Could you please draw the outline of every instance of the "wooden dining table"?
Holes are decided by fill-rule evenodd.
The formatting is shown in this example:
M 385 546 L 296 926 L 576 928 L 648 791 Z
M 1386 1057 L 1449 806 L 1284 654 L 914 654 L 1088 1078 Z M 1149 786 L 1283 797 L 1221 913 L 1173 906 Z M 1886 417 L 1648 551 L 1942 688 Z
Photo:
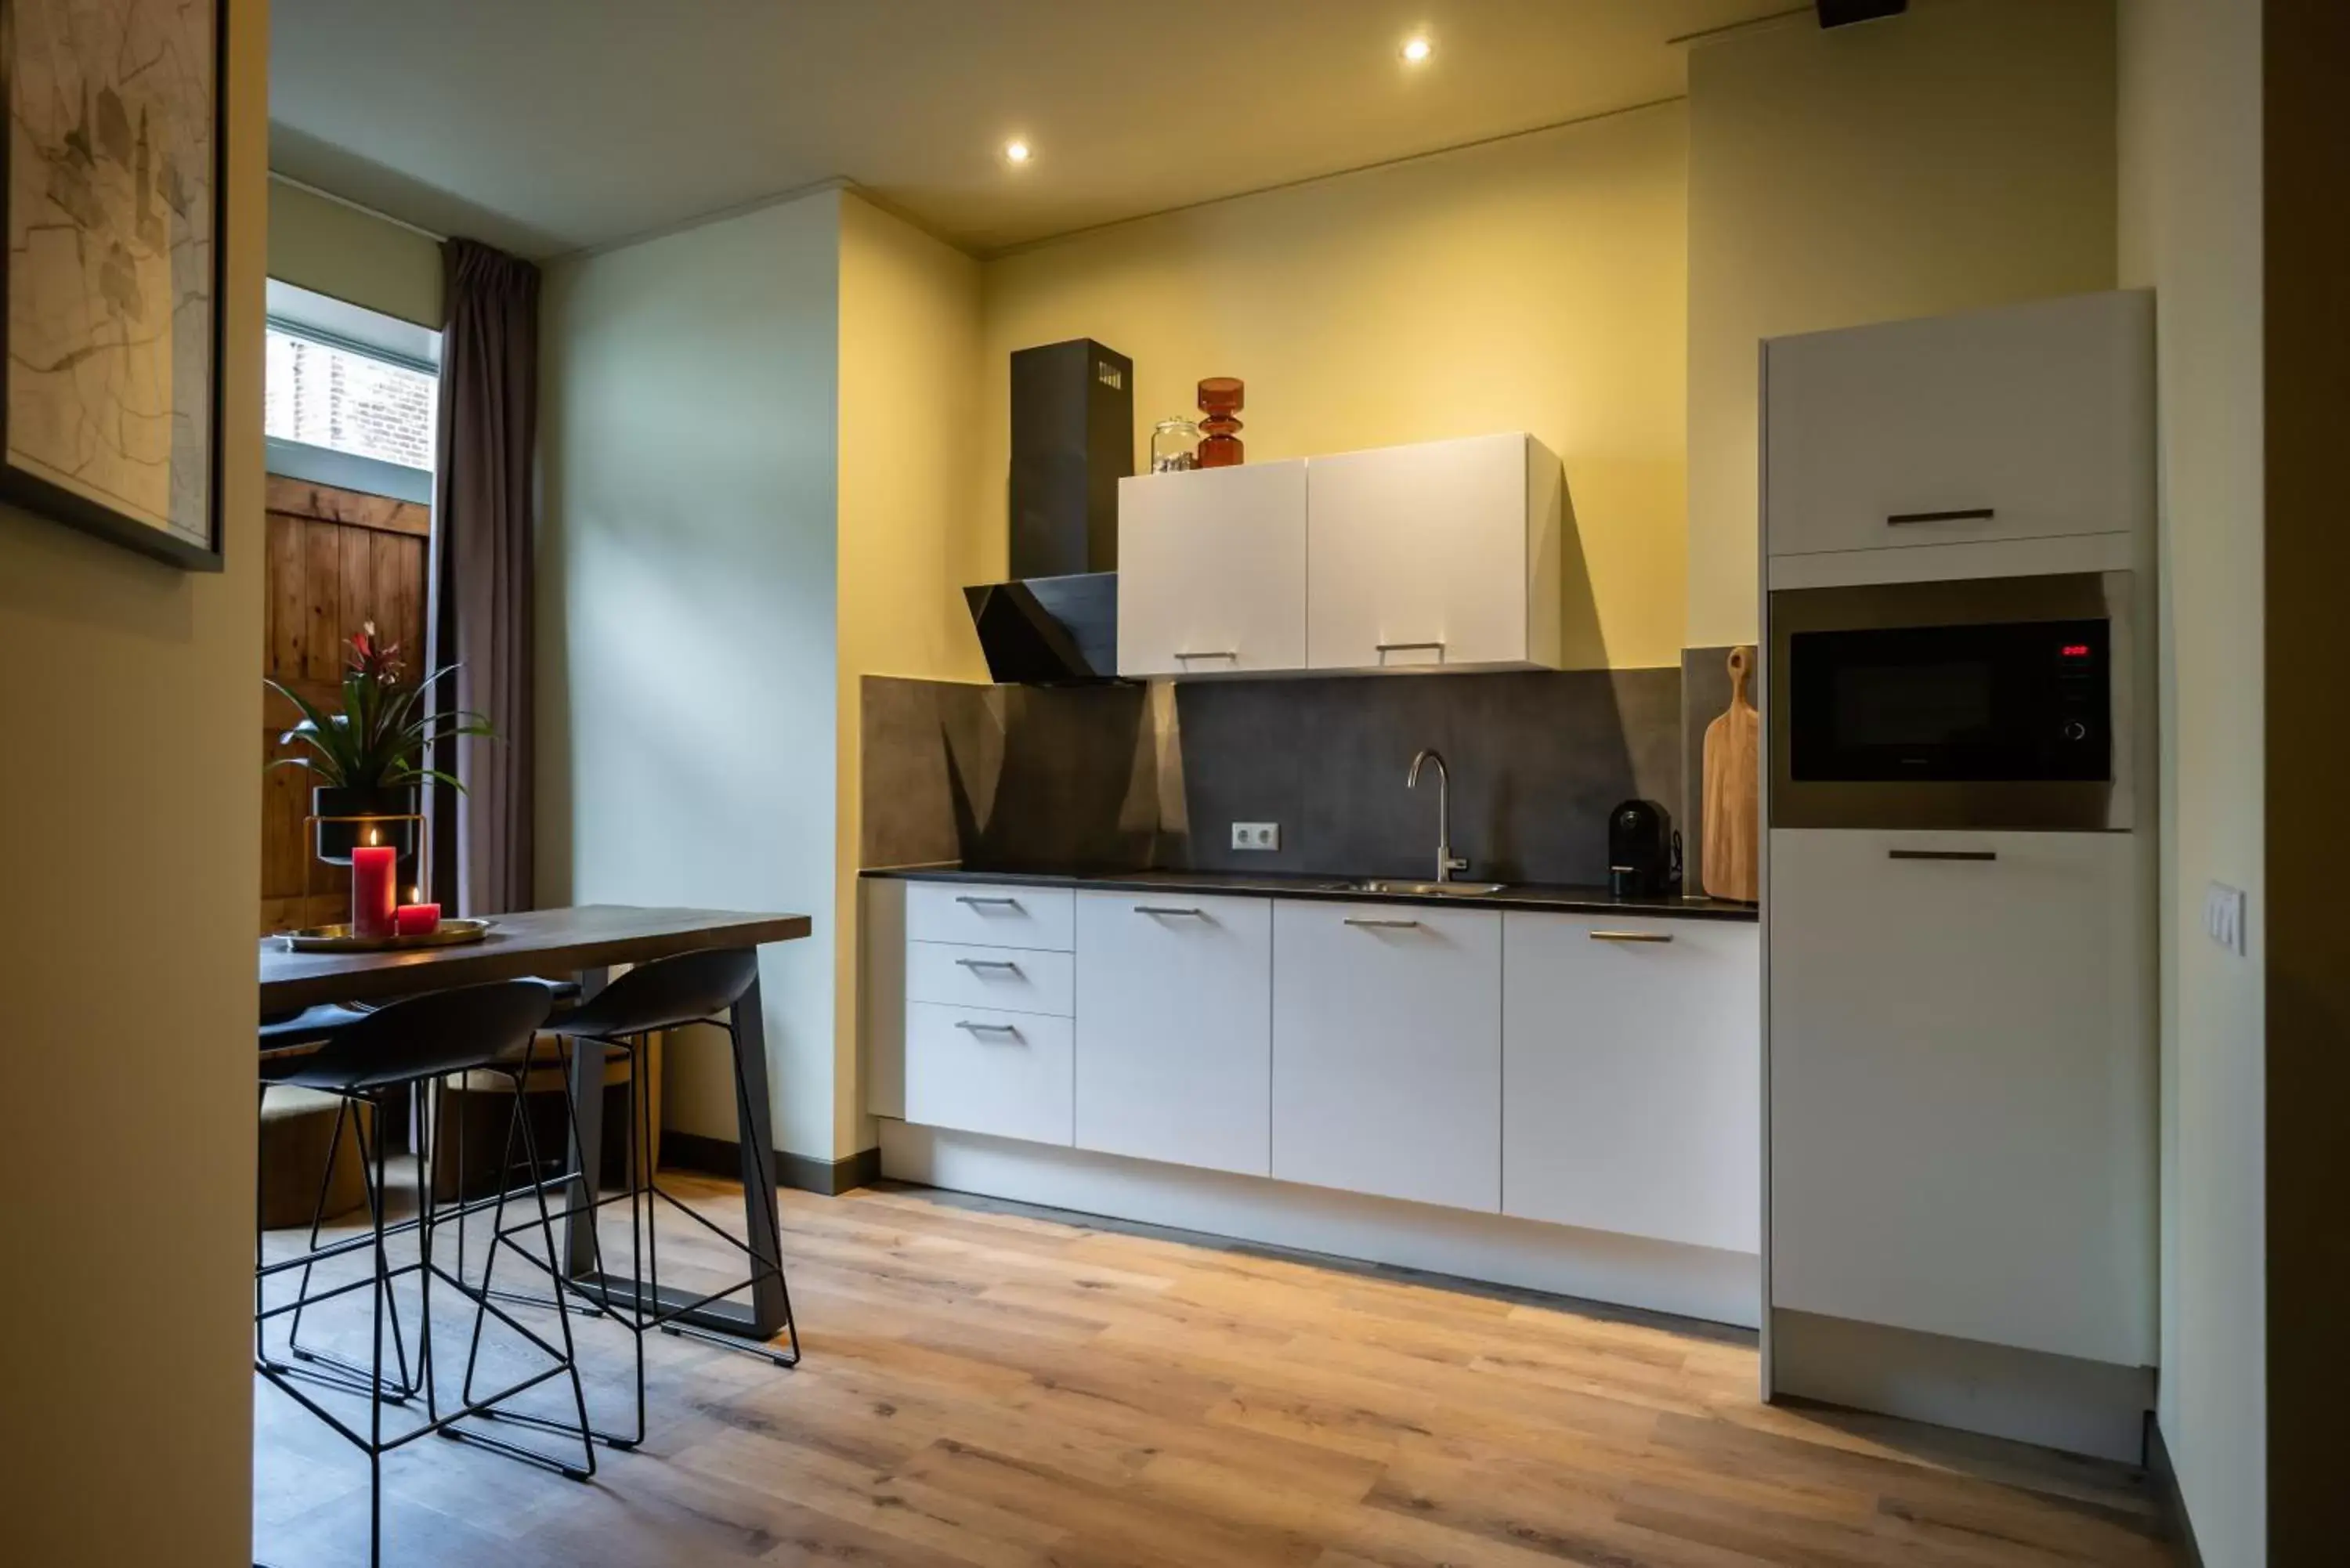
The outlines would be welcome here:
M 601 988 L 612 968 L 701 950 L 749 948 L 807 937 L 813 922 L 804 915 L 604 905 L 536 910 L 494 917 L 484 940 L 470 944 L 369 952 L 292 951 L 279 936 L 260 939 L 258 1005 L 265 1019 L 324 1003 L 382 1003 L 421 993 L 500 980 L 577 977 L 584 999 Z M 744 1092 L 737 1107 L 747 1240 L 764 1257 L 781 1259 L 775 1192 L 774 1138 L 760 985 L 756 978 L 731 1011 Z M 603 1137 L 602 1052 L 575 1049 L 568 1068 L 577 1128 L 567 1153 L 567 1172 L 582 1176 L 581 1189 L 592 1198 Z M 786 1309 L 780 1277 L 757 1270 L 749 1302 L 714 1301 L 683 1315 L 681 1321 L 731 1335 L 765 1341 L 785 1325 Z M 567 1221 L 565 1268 L 582 1293 L 632 1295 L 638 1282 L 596 1269 L 595 1208 L 580 1201 Z M 658 1296 L 666 1308 L 698 1299 L 697 1293 L 663 1286 Z

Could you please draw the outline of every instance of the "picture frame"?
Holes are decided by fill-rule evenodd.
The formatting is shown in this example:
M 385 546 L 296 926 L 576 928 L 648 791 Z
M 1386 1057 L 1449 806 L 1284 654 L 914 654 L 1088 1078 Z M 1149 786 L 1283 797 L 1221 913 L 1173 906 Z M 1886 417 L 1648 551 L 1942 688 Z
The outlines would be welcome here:
M 220 490 L 225 276 L 227 0 L 0 0 L 0 99 L 8 109 L 0 153 L 0 207 L 8 243 L 0 255 L 0 499 L 186 570 L 220 571 L 224 560 Z

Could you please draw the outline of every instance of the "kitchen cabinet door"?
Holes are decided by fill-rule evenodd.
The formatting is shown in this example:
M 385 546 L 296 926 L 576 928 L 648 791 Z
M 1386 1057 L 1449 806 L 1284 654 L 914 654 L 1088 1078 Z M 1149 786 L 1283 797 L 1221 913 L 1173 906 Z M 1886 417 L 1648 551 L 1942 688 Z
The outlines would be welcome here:
M 1759 928 L 1743 922 L 1604 917 L 1513 911 L 1504 914 L 1503 1211 L 1514 1216 L 1741 1252 L 1761 1251 L 1761 984 Z
M 1300 670 L 1305 666 L 1306 476 L 1303 460 L 1124 478 L 1118 487 L 1118 666 L 1122 676 L 1211 676 Z
M 2152 296 L 2133 292 L 2085 296 L 2004 308 L 1772 339 L 1764 348 L 1766 539 L 1772 556 L 2121 532 L 2149 524 L 2153 513 Z
M 1261 1176 L 1270 1172 L 1272 901 L 1265 898 L 1080 891 L 1076 903 L 1076 1144 L 1085 1149 Z
M 1281 901 L 1274 908 L 1271 1174 L 1285 1180 L 1489 1212 L 1500 1210 L 1502 916 L 1494 911 L 1336 902 Z
M 1067 1018 L 926 1002 L 909 1002 L 907 1009 L 904 1118 L 911 1123 L 1066 1147 L 1072 1142 L 1072 1028 Z
M 1771 1289 L 1774 1306 L 2133 1366 L 2155 1358 L 2156 1077 L 2137 835 L 2084 833 L 1918 833 L 1783 829 L 1772 832 L 1768 874 Z
M 1557 459 L 1529 436 L 1515 433 L 1439 441 L 1310 459 L 1307 464 L 1307 662 L 1314 670 L 1357 670 L 1405 667 L 1555 668 L 1559 662 L 1561 475 Z

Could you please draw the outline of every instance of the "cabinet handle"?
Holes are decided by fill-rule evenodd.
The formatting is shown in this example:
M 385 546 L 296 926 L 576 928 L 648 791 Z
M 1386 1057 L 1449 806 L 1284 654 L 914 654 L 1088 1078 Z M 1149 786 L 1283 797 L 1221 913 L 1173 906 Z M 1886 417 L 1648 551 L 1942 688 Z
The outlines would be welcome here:
M 1342 922 L 1347 926 L 1365 929 L 1412 929 L 1419 927 L 1422 922 L 1413 919 L 1398 919 L 1347 918 Z
M 1995 862 L 1998 857 L 1996 851 L 1978 850 L 1919 850 L 1897 848 L 1888 851 L 1888 858 L 1895 860 L 1956 862 Z
M 1017 1027 L 1007 1024 L 984 1023 L 969 1021 L 959 1021 L 955 1026 L 974 1035 L 986 1034 L 999 1035 L 1017 1039 L 1022 1037 Z
M 986 907 L 1002 907 L 1014 909 L 1020 908 L 1018 899 L 1009 897 L 989 897 L 958 896 L 954 901 L 966 906 L 974 908 Z
M 984 970 L 999 970 L 1016 975 L 1021 972 L 1019 966 L 1014 961 L 985 961 L 964 958 L 953 961 L 960 966 L 975 971 Z
M 1448 646 L 1442 639 L 1423 641 L 1387 642 L 1377 643 L 1375 647 L 1382 663 L 1388 653 L 1394 651 L 1435 649 L 1441 655 Z
M 1908 524 L 1962 521 L 1989 521 L 1995 517 L 1995 508 L 1977 508 L 1888 514 L 1886 519 L 1887 525 L 1896 526 Z
M 1674 934 L 1668 932 L 1594 929 L 1587 933 L 1591 940 L 1644 943 L 1669 943 L 1675 940 Z
M 1133 906 L 1135 913 L 1149 916 L 1207 919 L 1203 909 L 1195 908 L 1149 906 Z
M 1222 659 L 1237 661 L 1239 656 L 1235 649 L 1186 652 L 1182 651 L 1174 652 L 1173 657 L 1179 661 L 1187 661 L 1196 659 Z

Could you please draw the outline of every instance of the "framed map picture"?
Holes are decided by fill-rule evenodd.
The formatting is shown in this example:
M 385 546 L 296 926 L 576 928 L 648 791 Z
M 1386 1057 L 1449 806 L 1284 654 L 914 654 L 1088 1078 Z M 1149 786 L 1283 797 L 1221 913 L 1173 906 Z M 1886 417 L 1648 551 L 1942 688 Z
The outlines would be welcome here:
M 215 570 L 222 565 L 219 495 L 223 168 L 220 98 L 224 59 L 221 0 L 0 0 L 0 78 L 7 106 L 5 181 L 5 397 L 0 397 L 0 498 L 189 568 Z

